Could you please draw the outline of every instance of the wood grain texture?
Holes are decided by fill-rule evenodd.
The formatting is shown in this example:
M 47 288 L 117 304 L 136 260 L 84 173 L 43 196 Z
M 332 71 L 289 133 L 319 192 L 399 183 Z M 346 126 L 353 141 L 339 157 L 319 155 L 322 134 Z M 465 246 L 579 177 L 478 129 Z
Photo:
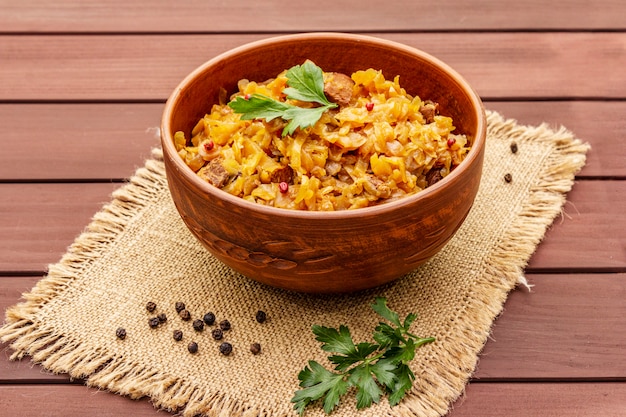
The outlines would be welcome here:
M 11 150 L 0 154 L 0 181 L 28 180 L 32 181 L 121 179 L 130 176 L 150 155 L 150 148 L 160 145 L 155 135 L 163 109 L 163 103 L 97 103 L 75 104 L 53 103 L 0 104 L 0 125 L 4 127 L 5 134 L 0 137 L 0 147 Z M 545 122 L 554 129 L 564 126 L 582 140 L 591 144 L 586 165 L 578 175 L 579 178 L 599 177 L 626 178 L 626 165 L 623 160 L 626 153 L 626 141 L 621 140 L 626 129 L 626 102 L 599 101 L 513 102 L 490 101 L 485 103 L 486 108 L 500 112 L 504 117 L 516 119 L 520 124 L 535 126 Z
M 56 181 L 61 180 L 102 180 L 127 178 L 150 157 L 150 149 L 160 146 L 158 132 L 163 104 L 95 104 L 0 104 L 0 125 L 4 126 L 5 134 L 0 137 L 0 147 L 11 150 L 0 154 L 0 180 Z
M 499 383 L 495 384 L 481 383 L 469 384 L 464 397 L 460 398 L 454 405 L 452 411 L 445 417 L 513 417 L 517 416 L 532 417 L 563 417 L 567 416 L 586 417 L 623 417 L 626 406 L 626 383 L 622 382 L 596 384 L 588 383 L 537 383 L 533 384 L 517 383 Z
M 588 3 L 577 0 L 554 0 L 548 4 L 540 0 L 522 0 L 512 3 L 493 0 L 481 0 L 469 2 L 461 0 L 443 0 L 429 5 L 409 0 L 396 0 L 386 3 L 383 11 L 379 2 L 362 0 L 357 3 L 346 0 L 324 0 L 313 2 L 303 2 L 296 7 L 289 0 L 266 0 L 252 4 L 244 0 L 232 0 L 225 2 L 194 0 L 177 3 L 165 0 L 150 1 L 141 0 L 130 3 L 122 1 L 68 0 L 56 1 L 53 5 L 44 0 L 23 0 L 19 2 L 0 2 L 0 28 L 5 32 L 238 32 L 281 31 L 364 31 L 484 30 L 569 29 L 622 29 L 626 27 L 623 17 L 626 13 L 626 6 L 620 0 L 596 0 L 590 8 Z
M 213 35 L 146 35 L 40 36 L 36 35 L 0 36 L 0 60 L 12 63 L 0 67 L 0 100 L 165 100 L 187 74 L 209 59 L 236 46 L 271 36 L 267 34 L 234 35 L 217 34 Z M 626 72 L 613 69 L 626 67 L 626 33 L 526 33 L 489 33 L 372 33 L 377 36 L 424 50 L 447 63 L 463 75 L 483 98 L 493 99 L 506 98 L 626 98 Z
M 537 126 L 544 123 L 554 130 L 564 127 L 570 131 L 581 140 L 590 144 L 591 148 L 587 154 L 586 166 L 577 174 L 577 178 L 597 178 L 604 177 L 626 179 L 626 142 L 623 138 L 626 131 L 626 101 L 565 101 L 529 102 L 515 101 L 511 102 L 489 101 L 485 103 L 486 108 L 500 112 L 504 117 L 516 119 L 520 124 L 525 125 Z
M 527 266 L 529 271 L 587 271 L 593 268 L 601 268 L 608 271 L 624 271 L 626 266 L 626 217 L 623 210 L 626 205 L 626 181 L 578 181 L 568 195 L 560 217 L 555 219 Z
M 157 417 L 167 415 L 153 407 L 147 399 L 134 400 L 104 391 L 77 385 L 20 385 L 8 386 L 0 385 L 0 405 L 3 415 L 10 416 L 48 417 L 53 416 L 84 416 L 113 417 L 127 416 L 140 417 Z
M 531 291 L 521 287 L 510 293 L 500 317 L 495 321 L 490 339 L 481 353 L 477 370 L 473 378 L 480 381 L 511 380 L 553 380 L 557 374 L 559 379 L 591 380 L 595 378 L 608 380 L 622 378 L 626 373 L 626 362 L 624 358 L 624 347 L 626 343 L 626 302 L 626 273 L 616 274 L 581 274 L 573 275 L 557 274 L 551 275 L 527 274 L 527 278 L 532 287 Z
M 465 395 L 456 402 L 452 410 L 446 417 L 561 417 L 565 416 L 588 417 L 598 417 L 600 409 L 602 417 L 623 417 L 623 412 L 626 401 L 626 383 L 615 382 L 599 384 L 583 383 L 543 383 L 531 384 L 509 383 L 482 383 L 470 384 Z M 21 386 L 0 386 L 0 406 L 6 415 L 14 416 L 21 415 L 32 417 L 67 416 L 82 416 L 117 417 L 122 415 L 140 417 L 171 415 L 158 411 L 145 399 L 133 400 L 110 393 L 76 385 L 25 385 Z
M 184 76 L 207 60 L 235 46 L 277 34 L 310 31 L 362 32 L 402 42 L 433 54 L 459 70 L 484 98 L 486 107 L 525 124 L 549 123 L 553 128 L 562 125 L 593 147 L 563 210 L 532 257 L 526 274 L 533 292 L 519 289 L 512 291 L 482 353 L 474 377 L 447 417 L 622 417 L 626 408 L 624 301 L 626 288 L 625 146 L 626 117 L 626 3 L 622 0 L 517 0 L 443 0 L 429 3 L 401 0 L 387 2 L 335 0 L 331 1 L 269 0 L 252 4 L 245 0 L 214 1 L 122 0 L 0 0 L 0 126 L 4 127 L 0 145 L 0 311 L 13 304 L 40 279 L 48 264 L 56 261 L 120 184 L 106 181 L 130 177 L 156 143 L 149 128 L 158 125 L 164 101 Z M 137 401 L 83 386 L 63 375 L 49 375 L 27 360 L 9 363 L 7 345 L 0 345 L 0 416 L 154 416 L 171 414 L 156 411 L 147 399 Z
M 94 214 L 110 201 L 110 193 L 121 185 L 116 183 L 86 184 L 73 184 L 0 184 L 0 245 L 3 249 L 1 253 L 0 270 L 7 273 L 14 272 L 45 271 L 48 264 L 58 261 L 67 248 L 84 229 Z

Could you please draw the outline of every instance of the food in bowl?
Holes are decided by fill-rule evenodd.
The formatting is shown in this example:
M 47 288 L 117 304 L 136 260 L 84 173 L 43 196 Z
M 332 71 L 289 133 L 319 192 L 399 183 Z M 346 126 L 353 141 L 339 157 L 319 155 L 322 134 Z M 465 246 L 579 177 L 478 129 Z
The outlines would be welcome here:
M 471 147 L 471 139 L 464 134 L 454 134 L 453 118 L 439 114 L 437 103 L 408 94 L 400 84 L 399 76 L 387 81 L 381 70 L 372 69 L 358 70 L 349 75 L 335 72 L 326 72 L 308 60 L 262 82 L 239 79 L 237 92 L 228 97 L 226 92 L 190 132 L 176 131 L 174 141 L 178 154 L 200 178 L 230 194 L 258 204 L 288 209 L 326 211 L 362 208 L 396 200 L 418 192 L 444 178 L 462 162 Z
M 174 204 L 187 228 L 215 258 L 242 275 L 268 285 L 292 291 L 320 293 L 354 292 L 388 283 L 415 269 L 436 254 L 452 237 L 468 215 L 479 187 L 485 148 L 487 124 L 481 100 L 472 88 L 457 72 L 441 61 L 413 47 L 369 36 L 340 33 L 311 33 L 271 37 L 238 47 L 212 58 L 185 77 L 171 94 L 164 108 L 161 126 L 161 142 L 168 186 Z M 281 209 L 251 202 L 223 191 L 203 180 L 187 166 L 176 150 L 174 138 L 177 131 L 190 132 L 215 103 L 225 102 L 223 91 L 236 92 L 240 79 L 263 80 L 274 78 L 286 69 L 304 63 L 308 58 L 327 72 L 347 74 L 374 67 L 390 78 L 398 75 L 407 93 L 438 103 L 441 114 L 452 118 L 456 134 L 465 134 L 471 146 L 462 162 L 443 179 L 419 192 L 385 203 L 352 210 L 319 211 Z M 239 279 L 232 275 L 224 268 L 224 279 Z M 200 275 L 187 279 L 203 279 Z

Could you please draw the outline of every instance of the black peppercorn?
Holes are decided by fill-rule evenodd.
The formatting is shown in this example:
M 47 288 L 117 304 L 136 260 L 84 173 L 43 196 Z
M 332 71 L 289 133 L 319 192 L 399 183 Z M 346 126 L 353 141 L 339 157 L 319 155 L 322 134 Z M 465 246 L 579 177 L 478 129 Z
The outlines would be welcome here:
M 193 326 L 194 330 L 198 331 L 202 331 L 204 328 L 204 323 L 202 320 L 198 319 L 197 319 L 193 321 Z
M 515 154 L 518 150 L 518 146 L 516 142 L 512 142 L 510 146 L 510 148 L 511 152 Z
M 123 328 L 121 327 L 116 330 L 116 335 L 118 339 L 124 340 L 126 337 L 126 330 Z
M 229 355 L 232 353 L 233 347 L 230 343 L 226 342 L 225 342 L 221 344 L 220 343 L 219 349 L 220 353 L 227 356 L 228 355 Z
M 153 302 L 151 301 L 147 303 L 146 306 L 147 311 L 152 312 L 154 312 L 156 308 L 156 304 Z
M 251 343 L 250 349 L 251 353 L 255 355 L 259 354 L 261 351 L 261 345 L 258 343 L 253 343 L 252 345 Z
M 184 303 L 179 301 L 175 303 L 175 309 L 177 313 L 180 313 L 183 309 L 184 311 L 186 307 Z
M 223 337 L 223 332 L 221 329 L 217 328 L 212 330 L 211 334 L 214 340 L 221 340 Z
M 512 182 L 512 175 L 509 173 L 507 173 L 504 177 L 505 182 L 509 183 Z
M 182 340 L 183 336 L 183 332 L 180 330 L 174 330 L 173 332 L 173 336 L 174 340 L 178 341 Z
M 267 317 L 266 313 L 264 311 L 258 310 L 255 317 L 258 323 L 263 323 L 266 321 Z
M 188 321 L 191 319 L 191 315 L 189 311 L 185 309 L 184 309 L 180 311 L 179 314 L 182 320 L 187 321 Z
M 228 320 L 224 320 L 219 323 L 219 325 L 221 330 L 226 331 L 230 330 L 231 329 L 231 325 L 229 321 Z
M 197 353 L 198 349 L 198 345 L 197 343 L 192 341 L 188 345 L 188 351 L 193 354 Z
M 157 315 L 157 317 L 160 323 L 163 323 L 167 322 L 167 317 L 165 313 L 161 313 Z
M 149 319 L 149 326 L 152 328 L 156 328 L 159 326 L 160 322 L 161 321 L 157 318 L 159 317 L 154 317 Z
M 214 314 L 215 313 L 209 312 L 205 314 L 203 318 L 204 322 L 208 325 L 213 325 L 215 321 L 216 318 Z

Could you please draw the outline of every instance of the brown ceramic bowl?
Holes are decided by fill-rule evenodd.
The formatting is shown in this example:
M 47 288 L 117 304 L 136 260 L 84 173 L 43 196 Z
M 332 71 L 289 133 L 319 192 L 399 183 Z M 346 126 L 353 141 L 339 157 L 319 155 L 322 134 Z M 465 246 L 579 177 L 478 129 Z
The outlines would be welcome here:
M 460 227 L 472 205 L 480 183 L 486 134 L 486 120 L 481 100 L 466 81 L 450 67 L 422 51 L 390 41 L 364 36 L 333 33 L 315 33 L 282 36 L 263 40 L 239 47 L 213 58 L 187 76 L 175 90 L 165 105 L 161 127 L 161 134 L 168 184 L 177 209 L 189 229 L 215 257 L 247 277 L 269 285 L 295 291 L 324 293 L 357 291 L 390 282 L 413 270 L 438 252 Z M 315 212 L 281 209 L 255 204 L 229 194 L 201 180 L 178 156 L 173 143 L 173 134 L 179 130 L 189 133 L 197 121 L 217 102 L 220 88 L 224 88 L 230 93 L 236 91 L 237 81 L 244 78 L 260 82 L 274 77 L 283 70 L 302 63 L 309 58 L 324 70 L 350 74 L 357 70 L 371 68 L 382 70 L 387 79 L 399 74 L 401 83 L 408 93 L 439 102 L 441 114 L 453 117 L 456 133 L 465 133 L 473 139 L 472 148 L 466 158 L 450 175 L 423 191 L 400 200 L 372 207 L 333 212 Z

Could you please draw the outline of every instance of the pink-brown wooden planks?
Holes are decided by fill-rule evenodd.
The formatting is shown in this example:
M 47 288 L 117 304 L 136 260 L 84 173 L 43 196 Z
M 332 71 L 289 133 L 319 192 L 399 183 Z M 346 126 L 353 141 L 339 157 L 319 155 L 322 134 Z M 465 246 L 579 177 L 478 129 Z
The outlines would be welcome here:
M 576 379 L 580 380 L 598 378 L 607 379 L 624 379 L 626 375 L 626 361 L 623 356 L 626 343 L 626 273 L 615 274 L 578 274 L 574 275 L 556 274 L 547 275 L 527 274 L 527 278 L 532 287 L 530 291 L 521 287 L 510 293 L 501 315 L 494 323 L 493 332 L 482 353 L 474 378 L 478 380 L 517 379 Z
M 626 406 L 626 383 L 622 382 L 612 383 L 535 383 L 531 384 L 521 383 L 473 383 L 468 386 L 465 396 L 460 398 L 454 405 L 452 410 L 446 417 L 556 417 L 574 416 L 579 417 L 623 417 Z
M 124 416 L 143 417 L 162 417 L 172 415 L 156 410 L 147 399 L 133 400 L 105 391 L 78 385 L 56 384 L 54 385 L 0 385 L 0 405 L 3 415 L 10 416 L 47 417 L 52 416 L 75 417 L 81 416 L 116 417 Z
M 0 100 L 164 100 L 187 74 L 210 58 L 239 45 L 271 36 L 267 34 L 241 35 L 218 34 L 214 35 L 98 35 L 89 36 L 51 35 L 0 36 L 0 61 L 11 63 L 0 67 Z M 518 33 L 384 33 L 375 35 L 422 49 L 443 60 L 462 74 L 482 97 L 493 99 L 504 98 L 550 98 L 559 97 L 622 98 L 626 96 L 626 72 L 614 69 L 626 67 L 626 33 L 619 32 L 601 33 L 551 33 L 522 32 Z
M 538 126 L 544 123 L 553 130 L 559 130 L 562 126 L 571 132 L 582 141 L 590 144 L 591 148 L 588 152 L 585 166 L 576 176 L 580 178 L 591 177 L 603 177 L 626 178 L 626 142 L 623 138 L 626 131 L 626 101 L 577 101 L 562 101 L 530 102 L 514 101 L 510 102 L 492 101 L 484 103 L 486 108 L 500 112 L 504 117 L 515 119 L 522 125 Z
M 159 126 L 163 103 L 98 103 L 74 104 L 26 103 L 22 104 L 0 104 L 0 123 L 5 132 L 0 139 L 0 144 L 6 152 L 0 152 L 0 180 L 11 181 L 20 180 L 51 181 L 61 179 L 90 180 L 95 179 L 120 179 L 130 176 L 150 155 L 150 148 L 159 145 L 156 128 Z M 516 101 L 512 102 L 485 102 L 486 108 L 500 112 L 504 117 L 516 119 L 520 124 L 536 126 L 544 122 L 553 130 L 563 126 L 591 145 L 586 164 L 578 177 L 626 177 L 626 165 L 623 160 L 626 153 L 626 141 L 621 139 L 626 128 L 626 102 L 600 101 L 589 102 L 585 101 L 527 102 Z
M 5 132 L 0 141 L 1 147 L 7 151 L 0 152 L 0 180 L 34 180 L 43 181 L 66 180 L 119 179 L 128 177 L 150 157 L 150 149 L 160 146 L 158 132 L 163 104 L 137 104 L 102 103 L 98 104 L 0 104 L 0 122 Z
M 626 205 L 626 181 L 577 181 L 568 195 L 561 216 L 557 217 L 547 232 L 545 238 L 538 246 L 528 265 L 529 270 L 583 271 L 593 268 L 601 268 L 611 271 L 623 271 L 626 265 L 626 217 L 623 212 Z
M 554 0 L 548 4 L 540 0 L 522 0 L 515 2 L 505 2 L 494 0 L 481 0 L 469 2 L 461 0 L 443 0 L 436 3 L 425 4 L 411 0 L 400 0 L 385 3 L 384 10 L 379 2 L 371 0 L 350 1 L 322 0 L 314 2 L 301 2 L 297 5 L 287 0 L 267 0 L 253 4 L 244 0 L 232 0 L 225 2 L 190 0 L 180 3 L 163 0 L 154 1 L 142 0 L 130 2 L 125 1 L 67 0 L 57 1 L 52 4 L 44 0 L 23 0 L 19 2 L 0 2 L 0 29 L 8 32 L 217 32 L 300 31 L 364 31 L 482 30 L 573 29 L 625 29 L 623 17 L 626 13 L 626 6 L 620 0 L 598 0 L 584 9 L 579 0 Z
M 525 124 L 563 125 L 593 147 L 563 210 L 530 261 L 527 276 L 534 290 L 518 289 L 512 292 L 481 356 L 475 377 L 448 417 L 498 417 L 623 416 L 626 409 L 625 363 L 623 359 L 626 252 L 624 230 L 625 129 L 626 65 L 626 1 L 601 0 L 591 3 L 574 0 L 520 0 L 515 2 L 446 0 L 428 4 L 407 0 L 386 3 L 382 14 L 379 2 L 317 1 L 296 3 L 284 0 L 259 1 L 252 7 L 243 0 L 216 2 L 196 0 L 175 3 L 168 1 L 25 0 L 18 2 L 0 2 L 0 125 L 4 127 L 0 148 L 0 312 L 13 303 L 38 280 L 45 270 L 47 264 L 56 261 L 120 184 L 105 181 L 130 177 L 158 142 L 151 128 L 157 126 L 162 104 L 183 76 L 211 57 L 243 43 L 282 33 L 327 30 L 365 32 L 418 47 L 441 58 L 463 74 L 484 98 L 486 107 Z M 0 415 L 137 416 L 159 415 L 146 399 L 136 401 L 70 383 L 68 377 L 48 375 L 28 360 L 8 363 L 5 345 L 0 345 Z
M 561 417 L 565 416 L 588 417 L 622 417 L 626 400 L 626 383 L 614 382 L 597 384 L 587 383 L 480 383 L 470 384 L 465 395 L 456 402 L 447 417 Z M 110 393 L 76 385 L 15 385 L 11 386 L 0 386 L 0 406 L 6 415 L 15 416 L 44 417 L 61 415 L 67 417 L 91 416 L 108 417 L 128 416 L 141 417 L 170 415 L 158 411 L 145 399 L 133 400 Z
M 121 185 L 116 183 L 82 184 L 0 184 L 0 245 L 3 249 L 0 253 L 0 272 L 15 272 L 44 271 L 49 263 L 57 262 L 77 236 L 83 231 L 95 213 L 111 200 L 110 193 Z

